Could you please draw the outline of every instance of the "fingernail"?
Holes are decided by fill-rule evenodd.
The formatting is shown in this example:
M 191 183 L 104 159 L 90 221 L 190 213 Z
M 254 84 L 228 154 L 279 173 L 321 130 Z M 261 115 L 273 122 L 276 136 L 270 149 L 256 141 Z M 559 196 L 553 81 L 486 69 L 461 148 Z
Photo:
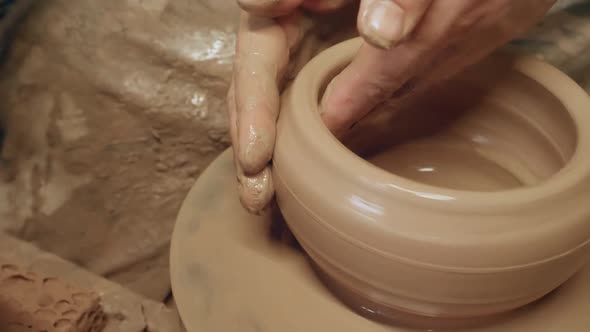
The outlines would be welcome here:
M 387 49 L 391 47 L 403 38 L 404 10 L 391 0 L 377 0 L 369 5 L 363 14 L 361 22 L 361 27 L 363 35 L 370 40 L 370 42 L 376 46 Z

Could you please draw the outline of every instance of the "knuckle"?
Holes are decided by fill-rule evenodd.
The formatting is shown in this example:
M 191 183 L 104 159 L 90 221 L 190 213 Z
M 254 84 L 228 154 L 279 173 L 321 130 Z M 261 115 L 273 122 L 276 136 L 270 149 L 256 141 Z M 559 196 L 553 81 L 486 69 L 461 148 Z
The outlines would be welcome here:
M 377 100 L 381 100 L 385 99 L 389 97 L 393 91 L 393 89 L 390 82 L 384 82 L 380 80 L 373 83 L 373 84 L 370 89 L 369 96 L 372 99 Z

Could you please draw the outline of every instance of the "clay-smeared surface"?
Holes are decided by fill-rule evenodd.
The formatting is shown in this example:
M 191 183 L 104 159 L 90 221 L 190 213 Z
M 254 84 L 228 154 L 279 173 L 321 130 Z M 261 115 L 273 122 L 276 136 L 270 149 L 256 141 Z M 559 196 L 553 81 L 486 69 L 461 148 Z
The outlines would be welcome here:
M 8 262 L 3 262 L 0 266 L 0 330 L 6 332 L 28 331 L 35 332 L 101 332 L 105 326 L 106 320 L 100 304 L 100 299 L 97 293 L 73 286 L 58 278 L 44 276 L 28 271 Z
M 100 295 L 100 300 L 107 322 L 104 332 L 178 332 L 183 331 L 180 325 L 179 318 L 176 311 L 168 308 L 165 304 L 148 299 L 120 285 L 96 275 L 75 264 L 42 250 L 27 242 L 15 238 L 9 235 L 0 233 L 0 262 L 17 262 L 19 266 L 27 271 L 31 271 L 40 276 L 57 276 L 66 283 L 85 289 L 94 291 Z
M 383 325 L 355 314 L 334 297 L 316 276 L 303 253 L 287 234 L 279 215 L 271 212 L 258 216 L 250 215 L 241 208 L 235 188 L 235 173 L 229 149 L 211 165 L 191 190 L 181 209 L 173 235 L 171 262 L 173 290 L 181 316 L 189 332 L 206 331 L 242 332 L 247 331 L 270 332 L 330 331 L 349 332 L 410 332 L 406 328 Z M 587 300 L 590 295 L 590 268 L 585 268 L 559 289 L 541 300 L 510 315 L 469 331 L 481 332 L 530 331 L 540 332 L 583 331 L 590 325 L 590 318 L 587 314 Z

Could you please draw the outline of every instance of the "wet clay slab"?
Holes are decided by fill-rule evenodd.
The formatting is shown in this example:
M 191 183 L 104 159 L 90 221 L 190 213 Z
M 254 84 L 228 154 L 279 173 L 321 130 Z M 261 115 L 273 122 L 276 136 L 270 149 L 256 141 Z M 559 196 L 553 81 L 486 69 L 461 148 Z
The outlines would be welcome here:
M 0 331 L 9 332 L 29 331 L 36 332 L 98 332 L 103 330 L 106 324 L 106 319 L 100 304 L 100 297 L 94 292 L 78 288 L 68 284 L 59 278 L 44 276 L 25 270 L 10 262 L 1 262 L 0 267 Z
M 0 233 L 0 264 L 6 264 L 17 265 L 28 273 L 32 272 L 37 276 L 60 276 L 58 284 L 75 286 L 87 290 L 92 290 L 100 296 L 100 303 L 107 322 L 103 332 L 180 332 L 185 330 L 181 327 L 177 311 L 167 307 L 164 303 L 153 301 L 111 281 L 105 279 L 73 263 L 48 252 L 44 251 L 33 244 L 13 237 L 4 233 Z M 11 292 L 5 292 L 3 288 L 0 292 L 0 296 L 7 296 L 10 300 Z M 0 304 L 0 309 L 9 309 L 4 304 Z M 0 331 L 7 332 L 1 325 Z M 40 304 L 48 304 L 45 299 Z M 28 329 L 24 330 L 28 332 L 34 332 Z M 6 270 L 11 271 L 10 265 Z M 77 307 L 80 313 L 82 308 Z M 35 293 L 41 295 L 40 291 Z M 57 302 L 65 298 L 60 298 Z
M 171 255 L 171 268 L 173 292 L 182 318 L 189 332 L 206 331 L 241 332 L 255 331 L 270 332 L 328 331 L 349 332 L 407 332 L 413 329 L 380 324 L 355 313 L 338 301 L 317 277 L 303 252 L 286 234 L 284 224 L 276 211 L 257 216 L 250 215 L 241 208 L 235 188 L 235 175 L 231 153 L 229 149 L 213 162 L 191 190 L 180 211 L 172 238 Z M 585 331 L 590 324 L 590 317 L 587 313 L 587 300 L 590 296 L 590 268 L 585 268 L 561 287 L 538 302 L 468 331 L 481 332 L 531 331 L 539 332 Z

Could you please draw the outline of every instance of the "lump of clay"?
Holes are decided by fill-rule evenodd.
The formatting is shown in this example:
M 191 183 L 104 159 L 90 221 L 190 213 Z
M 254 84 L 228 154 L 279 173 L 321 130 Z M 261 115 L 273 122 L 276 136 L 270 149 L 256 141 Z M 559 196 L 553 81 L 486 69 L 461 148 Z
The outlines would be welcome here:
M 96 293 L 72 286 L 57 278 L 40 276 L 32 272 L 24 271 L 14 264 L 2 264 L 0 268 L 0 331 L 7 332 L 18 332 L 22 331 L 35 332 L 101 332 L 107 323 L 100 304 L 100 298 Z

